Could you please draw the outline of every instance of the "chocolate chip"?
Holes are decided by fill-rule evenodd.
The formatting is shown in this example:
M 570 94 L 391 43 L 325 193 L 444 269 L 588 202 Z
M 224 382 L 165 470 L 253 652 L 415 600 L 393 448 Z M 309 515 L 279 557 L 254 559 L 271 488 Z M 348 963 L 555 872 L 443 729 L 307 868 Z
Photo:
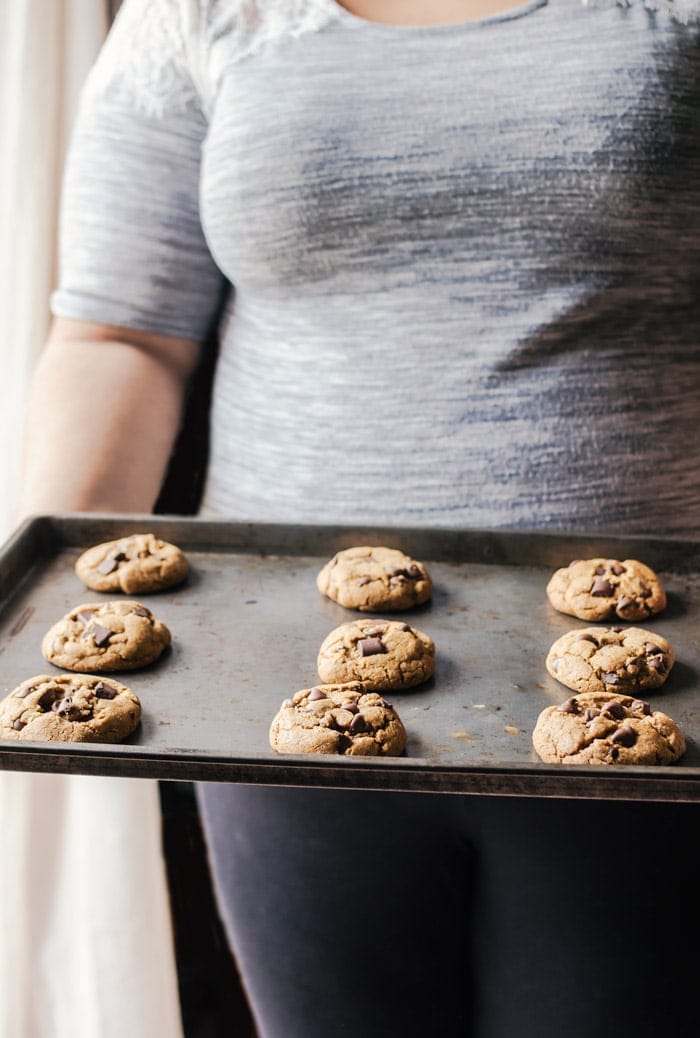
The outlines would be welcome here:
M 309 701 L 315 701 L 320 700 L 328 698 L 327 697 L 326 693 L 317 687 L 313 687 L 309 692 L 307 699 Z
M 360 712 L 353 718 L 348 730 L 354 734 L 365 732 L 370 728 L 364 716 Z
M 144 617 L 150 617 L 151 615 L 150 611 L 145 607 L 141 606 L 137 606 L 132 609 L 132 612 L 136 615 Z
M 626 567 L 620 563 L 615 563 L 611 568 L 612 572 L 616 575 L 620 575 L 626 571 Z
M 615 731 L 610 738 L 612 743 L 618 743 L 624 746 L 629 747 L 633 745 L 637 740 L 637 732 L 628 724 L 623 724 L 620 728 Z
M 594 571 L 595 575 L 601 575 L 605 574 L 607 568 L 603 565 L 598 565 Z
M 649 703 L 641 700 L 635 699 L 630 705 L 630 709 L 635 712 L 640 712 L 645 715 L 651 714 L 651 707 Z
M 595 708 L 589 707 L 584 713 L 583 717 L 586 724 L 588 724 L 593 721 L 596 717 L 600 716 L 601 711 Z
M 372 655 L 386 653 L 387 649 L 379 637 L 366 637 L 361 639 L 356 643 L 361 657 L 371 656 Z
M 627 608 L 634 603 L 634 600 L 628 596 L 624 595 L 620 595 L 617 600 L 616 607 L 619 610 L 623 610 Z
M 25 726 L 26 728 L 26 723 L 18 719 L 14 721 L 12 726 L 14 730 L 21 731 Z
M 94 615 L 97 610 L 91 609 L 86 610 L 82 610 L 77 613 L 77 619 L 84 624 L 87 624 Z
M 406 632 L 411 631 L 411 628 L 409 624 L 404 622 L 402 622 L 398 624 L 398 629 L 401 631 Z
M 117 696 L 117 690 L 104 682 L 100 681 L 94 687 L 93 691 L 97 698 L 112 700 Z
M 615 626 L 611 627 L 611 629 L 614 633 L 618 633 L 623 632 L 624 628 L 620 626 Z
M 619 701 L 615 700 L 605 706 L 602 712 L 608 715 L 614 719 L 620 719 L 626 715 L 626 711 L 624 705 Z
M 341 709 L 354 714 L 359 712 L 359 708 L 356 703 L 352 702 L 344 703 L 341 705 Z
M 647 661 L 648 667 L 658 672 L 662 672 L 666 670 L 666 658 L 661 654 L 650 657 Z
M 608 580 L 602 577 L 597 577 L 591 589 L 591 595 L 595 597 L 605 597 L 613 595 L 613 589 Z
M 558 711 L 571 714 L 575 714 L 579 713 L 579 705 L 576 697 L 571 697 L 558 706 Z
M 108 644 L 114 632 L 97 623 L 91 628 L 90 632 L 93 636 L 96 647 L 101 648 Z
M 609 685 L 615 685 L 620 683 L 620 677 L 617 673 L 613 672 L 605 672 L 601 674 L 602 681 Z
M 70 696 L 66 696 L 62 699 L 52 705 L 52 710 L 56 712 L 59 716 L 65 717 L 66 719 L 73 720 L 79 718 L 79 709 L 73 704 Z
M 651 655 L 658 654 L 664 653 L 660 646 L 659 646 L 654 643 L 646 642 L 644 648 L 646 653 Z

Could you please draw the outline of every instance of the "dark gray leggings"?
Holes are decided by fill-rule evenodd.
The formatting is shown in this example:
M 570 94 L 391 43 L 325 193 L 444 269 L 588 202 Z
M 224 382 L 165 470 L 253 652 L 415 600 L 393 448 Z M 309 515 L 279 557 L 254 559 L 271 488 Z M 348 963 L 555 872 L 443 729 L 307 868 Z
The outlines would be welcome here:
M 698 924 L 698 866 L 693 851 L 698 805 L 544 800 L 203 784 L 197 792 L 220 911 L 250 999 L 260 1038 L 466 1038 L 641 1038 L 698 1033 L 694 942 Z

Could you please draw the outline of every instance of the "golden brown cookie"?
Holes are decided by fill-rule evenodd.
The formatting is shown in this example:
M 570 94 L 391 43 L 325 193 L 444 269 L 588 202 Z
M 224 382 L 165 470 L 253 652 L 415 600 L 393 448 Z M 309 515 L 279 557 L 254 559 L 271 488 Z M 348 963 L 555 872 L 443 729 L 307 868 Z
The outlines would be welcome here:
M 601 558 L 576 560 L 555 572 L 546 587 L 546 594 L 552 606 L 560 612 L 591 622 L 602 621 L 616 616 L 626 621 L 635 622 L 645 619 L 662 611 L 667 603 L 665 591 L 660 578 L 652 569 L 640 561 L 632 559 L 621 560 Z
M 122 741 L 135 730 L 141 719 L 141 706 L 138 697 L 127 687 L 113 679 L 81 674 L 53 676 L 39 675 L 23 681 L 0 704 L 0 737 L 7 739 L 72 742 L 109 743 Z
M 425 603 L 432 596 L 432 583 L 426 567 L 400 550 L 378 546 L 357 546 L 340 551 L 322 568 L 317 577 L 317 587 L 322 594 L 345 607 L 362 611 L 403 610 Z
M 135 595 L 163 590 L 181 583 L 188 574 L 188 562 L 180 548 L 149 533 L 142 533 L 99 544 L 87 549 L 78 559 L 75 565 L 75 571 L 80 580 L 90 589 L 103 592 L 123 592 L 129 595 Z
M 428 680 L 434 672 L 435 648 L 433 640 L 427 635 L 404 622 L 384 619 L 359 619 L 339 626 L 328 634 L 321 646 L 317 661 L 318 672 L 322 681 L 331 683 L 353 681 L 360 681 L 369 689 L 376 691 L 398 690 L 414 686 Z
M 58 667 L 84 673 L 133 670 L 146 666 L 156 660 L 171 642 L 171 634 L 166 625 L 156 618 L 149 608 L 137 601 L 119 600 L 79 605 L 51 627 L 42 640 L 41 649 L 44 658 Z
M 399 756 L 406 749 L 406 732 L 398 715 L 391 705 L 375 692 L 367 691 L 359 682 L 326 684 L 299 691 L 290 699 L 286 699 L 271 724 L 269 738 L 271 747 L 281 753 L 323 753 L 365 756 Z
M 533 746 L 541 759 L 547 763 L 606 765 L 611 764 L 664 765 L 673 763 L 685 753 L 686 743 L 681 727 L 668 716 L 642 700 L 609 692 L 590 692 L 571 697 L 559 706 L 549 706 L 539 714 L 532 736 Z
M 662 636 L 639 627 L 587 627 L 574 629 L 564 634 L 553 643 L 546 658 L 546 666 L 549 673 L 563 684 L 577 692 L 617 692 L 634 695 L 660 687 L 667 679 L 675 660 L 674 652 L 669 642 Z

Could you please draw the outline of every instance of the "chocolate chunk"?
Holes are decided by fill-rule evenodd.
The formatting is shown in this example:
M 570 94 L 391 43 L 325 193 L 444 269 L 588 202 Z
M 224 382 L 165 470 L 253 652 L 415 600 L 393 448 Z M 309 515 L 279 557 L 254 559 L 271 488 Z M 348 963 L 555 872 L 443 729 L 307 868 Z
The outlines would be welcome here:
M 637 740 L 637 732 L 628 724 L 623 724 L 620 728 L 615 731 L 610 738 L 612 743 L 618 743 L 624 746 L 629 747 L 633 745 Z
M 97 610 L 91 609 L 79 611 L 76 617 L 82 624 L 87 624 L 94 615 Z
M 114 552 L 107 555 L 97 567 L 97 571 L 103 575 L 108 575 L 118 568 L 119 562 L 124 560 L 127 556 L 122 552 Z
M 633 599 L 626 595 L 620 595 L 617 600 L 616 607 L 619 610 L 623 610 L 627 608 L 634 603 Z
M 355 702 L 342 703 L 341 709 L 354 714 L 359 712 L 359 708 Z
M 327 698 L 327 694 L 317 687 L 313 687 L 309 692 L 307 699 L 309 701 L 315 701 L 325 699 Z
M 639 700 L 634 700 L 630 705 L 630 709 L 635 712 L 640 712 L 645 715 L 651 715 L 651 707 L 649 703 L 645 701 Z
M 600 716 L 601 711 L 595 708 L 589 707 L 584 713 L 584 722 L 589 725 L 596 717 Z
M 141 606 L 137 606 L 132 609 L 132 612 L 136 615 L 144 617 L 150 617 L 151 615 L 150 611 L 145 607 Z
M 93 691 L 97 698 L 112 700 L 117 696 L 117 691 L 111 686 L 101 681 L 95 685 Z
M 667 663 L 664 654 L 660 654 L 650 657 L 647 661 L 648 667 L 660 673 L 666 670 Z
M 387 649 L 380 637 L 366 637 L 359 640 L 357 644 L 360 656 L 364 657 L 372 655 L 386 653 Z
M 106 646 L 109 642 L 114 632 L 106 628 L 96 622 L 89 632 L 93 635 L 96 647 L 100 648 Z
M 624 705 L 619 701 L 613 701 L 604 708 L 602 712 L 615 719 L 620 719 L 627 715 Z
M 559 711 L 564 713 L 575 714 L 579 713 L 579 705 L 576 697 L 571 697 L 557 707 Z
M 620 563 L 615 563 L 611 568 L 613 573 L 618 576 L 625 572 L 626 572 L 626 567 Z
M 605 574 L 606 570 L 605 566 L 604 565 L 600 565 L 596 567 L 595 571 L 594 571 L 596 575 L 601 575 Z
M 660 646 L 656 645 L 655 643 L 651 643 L 647 642 L 644 647 L 646 653 L 651 655 L 658 654 L 663 654 L 663 651 Z
M 601 673 L 601 677 L 604 682 L 609 685 L 615 685 L 620 683 L 620 677 L 617 673 L 613 672 L 605 672 Z
M 605 597 L 613 595 L 613 588 L 607 579 L 599 576 L 595 580 L 591 589 L 591 595 L 595 597 Z
M 14 730 L 21 731 L 26 725 L 26 723 L 18 719 L 14 721 L 12 726 Z
M 349 731 L 354 734 L 365 732 L 369 730 L 369 726 L 364 716 L 359 712 L 353 719 L 349 727 Z

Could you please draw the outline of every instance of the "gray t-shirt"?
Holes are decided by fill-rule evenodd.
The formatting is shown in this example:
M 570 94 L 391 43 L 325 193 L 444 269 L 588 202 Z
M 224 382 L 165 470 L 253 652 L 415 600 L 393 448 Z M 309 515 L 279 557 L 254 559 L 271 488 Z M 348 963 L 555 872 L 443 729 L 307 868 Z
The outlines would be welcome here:
M 577 0 L 534 0 L 506 15 L 464 24 L 423 28 L 394 27 L 363 21 L 329 0 L 150 0 L 128 0 L 86 88 L 65 177 L 60 285 L 52 304 L 58 315 L 201 338 L 218 321 L 220 349 L 211 420 L 211 457 L 202 514 L 252 519 L 700 534 L 700 318 L 698 29 L 642 5 L 586 7 Z

